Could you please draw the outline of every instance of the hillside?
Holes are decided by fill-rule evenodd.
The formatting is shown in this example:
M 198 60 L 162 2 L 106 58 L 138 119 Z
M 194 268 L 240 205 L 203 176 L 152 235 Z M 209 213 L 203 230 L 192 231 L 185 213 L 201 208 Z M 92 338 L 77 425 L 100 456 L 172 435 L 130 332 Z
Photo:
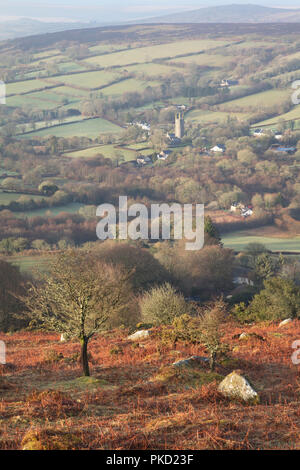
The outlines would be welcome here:
M 214 7 L 203 8 L 191 11 L 183 12 L 154 18 L 143 21 L 145 23 L 153 22 L 174 23 L 275 23 L 282 22 L 293 23 L 300 22 L 300 9 L 294 9 L 272 8 L 249 4 L 247 5 L 233 5 L 222 5 Z
M 23 18 L 16 20 L 4 21 L 0 23 L 0 40 L 5 40 L 12 39 L 20 37 L 25 37 L 33 35 L 51 33 L 76 29 L 92 27 L 95 27 L 95 23 L 66 22 L 45 22 L 33 19 L 27 18 Z
M 204 354 L 200 347 L 181 344 L 175 349 L 168 347 L 161 352 L 158 339 L 145 340 L 140 344 L 129 342 L 124 333 L 116 332 L 109 336 L 100 336 L 93 340 L 91 347 L 92 377 L 82 377 L 78 360 L 79 347 L 75 342 L 59 343 L 59 335 L 23 332 L 7 335 L 1 334 L 0 339 L 7 341 L 9 365 L 1 367 L 0 395 L 2 406 L 2 422 L 3 428 L 0 439 L 0 450 L 23 449 L 33 450 L 82 449 L 163 450 L 190 449 L 232 450 L 277 449 L 299 449 L 299 391 L 298 368 L 291 363 L 292 343 L 299 332 L 299 321 L 279 331 L 277 324 L 242 328 L 235 324 L 227 325 L 226 338 L 234 352 L 215 373 L 209 373 L 204 368 L 185 370 L 172 376 L 170 372 L 172 363 L 195 354 Z M 217 392 L 217 383 L 234 368 L 242 369 L 259 391 L 261 404 L 251 406 L 238 402 L 232 403 Z M 232 338 L 243 331 L 257 333 L 250 340 L 244 341 Z M 24 350 L 30 351 L 24 360 Z

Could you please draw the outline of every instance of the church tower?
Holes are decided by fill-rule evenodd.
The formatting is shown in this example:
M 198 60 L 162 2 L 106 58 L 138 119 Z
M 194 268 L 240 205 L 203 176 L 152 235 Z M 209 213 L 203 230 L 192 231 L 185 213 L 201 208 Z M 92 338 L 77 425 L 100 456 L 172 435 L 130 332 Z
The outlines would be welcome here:
M 182 139 L 184 135 L 184 117 L 183 113 L 179 113 L 181 112 L 175 114 L 175 137 Z

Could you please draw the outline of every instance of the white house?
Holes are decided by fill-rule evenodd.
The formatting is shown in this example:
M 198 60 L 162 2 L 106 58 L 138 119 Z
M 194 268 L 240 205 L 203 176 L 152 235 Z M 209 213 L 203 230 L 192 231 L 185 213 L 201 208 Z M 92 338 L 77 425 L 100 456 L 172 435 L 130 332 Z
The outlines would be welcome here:
M 157 154 L 157 159 L 160 160 L 166 160 L 172 152 L 169 150 L 164 150 L 159 153 L 161 154 Z
M 219 153 L 217 152 L 223 153 L 225 151 L 225 147 L 221 145 L 216 145 L 210 149 L 212 152 Z

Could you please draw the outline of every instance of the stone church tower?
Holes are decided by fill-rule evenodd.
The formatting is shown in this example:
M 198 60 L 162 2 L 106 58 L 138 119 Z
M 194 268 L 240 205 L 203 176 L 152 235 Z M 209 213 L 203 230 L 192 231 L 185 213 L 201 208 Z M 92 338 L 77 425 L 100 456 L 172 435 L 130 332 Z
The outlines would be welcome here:
M 176 113 L 175 118 L 175 137 L 182 139 L 184 135 L 184 117 L 183 113 Z

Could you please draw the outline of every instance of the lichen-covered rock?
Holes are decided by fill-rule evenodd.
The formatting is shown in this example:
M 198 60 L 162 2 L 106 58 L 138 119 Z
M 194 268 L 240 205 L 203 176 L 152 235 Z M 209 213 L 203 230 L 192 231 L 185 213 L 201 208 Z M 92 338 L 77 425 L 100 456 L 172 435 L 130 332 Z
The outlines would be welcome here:
M 262 336 L 257 334 L 257 333 L 252 332 L 248 333 L 244 332 L 240 334 L 239 337 L 240 340 L 244 340 L 257 339 L 261 341 L 265 341 L 265 340 Z
M 259 403 L 259 397 L 257 393 L 250 384 L 247 379 L 243 376 L 237 371 L 233 371 L 233 372 L 226 376 L 224 380 L 219 384 L 218 391 L 225 396 L 229 398 L 241 400 L 247 403 L 254 404 Z
M 140 330 L 138 331 L 137 331 L 128 337 L 129 340 L 134 341 L 141 340 L 149 338 L 152 332 L 151 330 Z
M 202 363 L 206 363 L 205 364 L 209 363 L 209 358 L 200 356 L 191 356 L 191 357 L 186 359 L 177 361 L 172 364 L 175 367 L 193 367 L 198 365 Z
M 293 319 L 289 318 L 284 320 L 279 324 L 279 327 L 282 327 L 292 322 L 292 320 Z

